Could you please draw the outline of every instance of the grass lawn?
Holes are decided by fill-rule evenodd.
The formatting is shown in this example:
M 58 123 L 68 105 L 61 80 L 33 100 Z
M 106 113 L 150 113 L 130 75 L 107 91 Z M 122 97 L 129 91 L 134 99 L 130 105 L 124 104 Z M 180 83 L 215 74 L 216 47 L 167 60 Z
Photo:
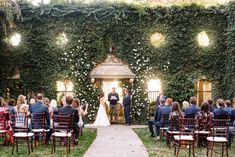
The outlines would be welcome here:
M 165 140 L 164 142 L 160 141 L 156 141 L 154 138 L 150 137 L 150 132 L 149 134 L 148 128 L 137 128 L 139 129 L 134 129 L 134 130 L 139 137 L 140 138 L 147 149 L 149 156 L 150 157 L 174 157 L 174 149 L 172 146 L 170 150 L 166 145 Z M 195 151 L 195 156 L 198 157 L 206 157 L 206 148 L 196 148 Z M 221 157 L 222 155 L 222 149 L 221 147 L 222 146 L 214 148 L 216 149 L 213 154 L 213 157 Z M 229 157 L 235 157 L 235 139 L 232 146 L 229 150 Z M 188 157 L 188 150 L 186 149 L 181 149 L 179 153 L 179 156 L 182 157 Z M 191 151 L 191 155 L 192 157 L 192 153 Z M 225 157 L 225 154 L 224 155 Z
M 66 155 L 66 147 L 62 147 L 60 146 L 55 149 L 57 149 L 55 153 L 51 154 L 51 145 L 49 145 L 46 147 L 42 145 L 36 148 L 34 148 L 34 152 L 29 155 L 28 154 L 26 145 L 20 146 L 19 144 L 19 152 L 18 156 L 15 150 L 13 155 L 11 155 L 12 149 L 12 147 L 2 146 L 1 144 L 0 149 L 0 157 L 13 157 L 17 156 L 22 157 L 28 156 L 33 157 L 65 157 Z M 82 135 L 79 140 L 78 146 L 72 147 L 71 146 L 71 151 L 69 154 L 69 156 L 73 157 L 74 156 L 78 157 L 82 157 L 83 155 L 92 143 L 94 139 L 95 139 L 97 134 L 97 130 L 95 129 L 87 129 L 85 128 Z

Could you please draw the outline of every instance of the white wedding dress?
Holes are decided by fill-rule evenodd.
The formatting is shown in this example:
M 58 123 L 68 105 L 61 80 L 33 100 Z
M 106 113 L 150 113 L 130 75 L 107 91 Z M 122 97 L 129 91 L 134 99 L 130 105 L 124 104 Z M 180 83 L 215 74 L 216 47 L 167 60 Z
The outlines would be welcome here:
M 110 124 L 105 108 L 103 104 L 104 104 L 104 98 L 100 98 L 100 103 L 96 118 L 94 124 L 93 122 L 93 126 L 110 126 Z

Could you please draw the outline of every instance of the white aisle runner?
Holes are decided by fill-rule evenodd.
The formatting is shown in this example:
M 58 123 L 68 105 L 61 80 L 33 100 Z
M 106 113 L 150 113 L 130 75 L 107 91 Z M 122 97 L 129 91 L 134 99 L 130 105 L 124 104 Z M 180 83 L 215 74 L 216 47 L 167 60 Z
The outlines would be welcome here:
M 134 132 L 129 126 L 116 125 L 112 125 L 108 127 L 98 127 L 97 133 L 97 137 L 88 150 L 85 154 L 84 157 L 148 157 L 148 154 L 142 142 Z

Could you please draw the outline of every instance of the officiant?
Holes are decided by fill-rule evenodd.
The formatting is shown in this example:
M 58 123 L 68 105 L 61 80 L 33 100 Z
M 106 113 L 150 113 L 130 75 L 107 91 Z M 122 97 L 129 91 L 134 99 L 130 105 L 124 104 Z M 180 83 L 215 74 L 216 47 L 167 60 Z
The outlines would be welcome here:
M 119 96 L 117 92 L 116 94 L 116 88 L 114 87 L 113 86 L 112 90 L 111 94 L 110 92 L 108 96 L 108 100 L 110 103 L 110 122 L 113 123 L 113 116 L 115 121 L 116 123 L 117 121 L 117 114 L 118 116 L 117 111 L 117 103 L 119 100 Z

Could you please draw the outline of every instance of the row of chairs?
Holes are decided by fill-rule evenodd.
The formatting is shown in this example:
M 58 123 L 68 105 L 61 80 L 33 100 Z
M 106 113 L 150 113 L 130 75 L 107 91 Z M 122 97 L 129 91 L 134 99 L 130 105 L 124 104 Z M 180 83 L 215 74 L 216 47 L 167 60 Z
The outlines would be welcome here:
M 7 126 L 9 122 L 9 124 L 13 134 L 13 140 L 12 155 L 16 146 L 16 148 L 17 154 L 18 152 L 19 143 L 25 141 L 28 148 L 28 153 L 29 155 L 32 151 L 33 153 L 33 140 L 37 139 L 41 139 L 44 143 L 45 141 L 46 134 L 52 134 L 52 149 L 51 153 L 55 152 L 56 148 L 56 143 L 63 143 L 66 147 L 66 153 L 68 154 L 70 152 L 70 148 L 71 140 L 73 143 L 73 147 L 75 142 L 74 138 L 73 129 L 74 125 L 73 120 L 73 115 L 69 115 L 63 114 L 53 115 L 52 126 L 52 133 L 50 132 L 50 128 L 48 128 L 45 124 L 45 114 L 43 113 L 34 113 L 30 115 L 27 115 L 27 113 L 17 113 L 17 114 L 10 116 L 9 115 L 9 120 L 6 115 L 7 114 L 0 114 L 1 121 L 0 122 L 0 138 L 2 139 L 6 138 L 6 133 L 9 129 Z
M 213 121 L 211 125 L 207 125 L 213 127 L 203 128 L 195 128 L 196 121 L 195 118 L 188 118 L 180 117 L 176 116 L 169 121 L 169 114 L 165 114 L 167 115 L 162 115 L 162 126 L 160 129 L 160 137 L 162 140 L 164 135 L 166 136 L 167 144 L 170 148 L 173 141 L 174 150 L 174 154 L 178 157 L 180 148 L 188 148 L 189 150 L 189 157 L 191 154 L 191 148 L 193 152 L 193 156 L 195 156 L 194 148 L 199 145 L 199 141 L 200 139 L 204 139 L 206 143 L 207 149 L 207 156 L 209 156 L 209 151 L 211 157 L 213 156 L 213 149 L 215 145 L 215 143 L 220 144 L 221 144 L 222 148 L 222 157 L 224 154 L 224 150 L 226 150 L 227 157 L 228 157 L 228 142 L 227 140 L 229 124 L 230 124 L 230 119 L 213 119 Z M 196 146 L 195 145 L 196 142 Z

